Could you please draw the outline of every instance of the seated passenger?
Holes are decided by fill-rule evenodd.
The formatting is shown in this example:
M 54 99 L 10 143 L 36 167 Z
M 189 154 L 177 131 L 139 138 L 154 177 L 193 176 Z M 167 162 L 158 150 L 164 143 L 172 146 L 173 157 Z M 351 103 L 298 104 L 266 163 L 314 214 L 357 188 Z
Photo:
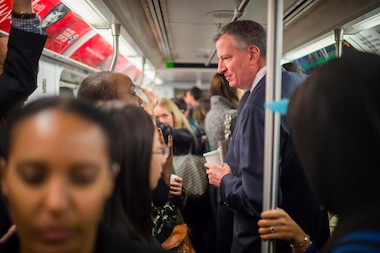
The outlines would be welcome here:
M 1 161 L 2 176 L 1 180 L 3 193 L 8 199 L 10 213 L 17 230 L 17 235 L 13 234 L 4 244 L 0 244 L 0 253 L 60 252 L 80 253 L 119 252 L 159 252 L 161 251 L 111 231 L 100 223 L 105 203 L 112 193 L 115 179 L 118 169 L 115 141 L 115 127 L 110 118 L 93 107 L 76 99 L 67 99 L 54 97 L 40 100 L 30 103 L 14 119 L 10 126 L 5 148 L 5 160 Z
M 298 154 L 313 191 L 325 208 L 337 214 L 339 218 L 338 224 L 323 252 L 380 252 L 380 200 L 377 188 L 380 176 L 378 157 L 380 149 L 380 55 L 358 52 L 345 55 L 341 58 L 332 60 L 313 72 L 309 79 L 302 85 L 298 87 L 291 98 L 288 110 L 288 120 Z

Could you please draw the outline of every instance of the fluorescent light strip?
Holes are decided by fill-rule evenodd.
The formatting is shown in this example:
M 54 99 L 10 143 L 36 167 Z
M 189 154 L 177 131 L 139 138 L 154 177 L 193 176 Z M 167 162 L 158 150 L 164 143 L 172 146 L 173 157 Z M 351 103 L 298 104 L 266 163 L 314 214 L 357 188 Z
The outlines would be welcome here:
M 335 36 L 331 35 L 329 36 L 319 40 L 312 43 L 308 43 L 307 45 L 300 47 L 299 48 L 288 52 L 283 55 L 282 59 L 282 63 L 291 62 L 302 57 L 307 55 L 318 50 L 333 44 L 335 43 L 334 37 Z
M 345 30 L 345 34 L 355 34 L 361 31 L 369 29 L 376 26 L 380 24 L 380 13 L 377 14 L 372 16 L 362 21 L 357 23 L 351 27 L 346 29 Z
M 75 13 L 84 21 L 94 28 L 109 44 L 113 45 L 113 37 L 109 28 L 110 26 L 106 19 L 94 4 L 87 0 L 61 0 L 62 4 L 63 3 Z M 139 57 L 137 52 L 124 38 L 120 36 L 119 38 L 120 42 L 120 53 L 139 70 L 142 71 L 141 57 Z M 148 79 L 152 80 L 156 79 L 156 84 L 161 84 L 164 82 L 160 79 L 154 77 L 154 68 L 152 64 L 148 61 L 146 61 L 145 66 L 146 70 L 144 74 Z M 153 75 L 149 73 L 153 71 Z
M 90 2 L 86 0 L 61 0 L 61 2 L 65 4 L 68 7 L 77 15 L 84 21 L 86 22 L 93 27 L 98 28 L 108 28 L 109 26 L 107 20 L 102 14 L 96 7 L 95 5 Z

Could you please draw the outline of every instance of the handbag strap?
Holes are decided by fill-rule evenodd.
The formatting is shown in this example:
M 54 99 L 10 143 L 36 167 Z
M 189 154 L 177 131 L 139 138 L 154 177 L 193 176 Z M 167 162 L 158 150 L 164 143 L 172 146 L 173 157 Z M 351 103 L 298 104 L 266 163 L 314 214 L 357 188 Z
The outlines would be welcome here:
M 235 111 L 236 113 L 236 110 L 235 109 L 231 109 L 225 114 L 224 125 L 225 129 L 224 131 L 225 135 L 225 139 L 228 140 L 231 136 L 232 132 L 231 128 L 232 116 Z

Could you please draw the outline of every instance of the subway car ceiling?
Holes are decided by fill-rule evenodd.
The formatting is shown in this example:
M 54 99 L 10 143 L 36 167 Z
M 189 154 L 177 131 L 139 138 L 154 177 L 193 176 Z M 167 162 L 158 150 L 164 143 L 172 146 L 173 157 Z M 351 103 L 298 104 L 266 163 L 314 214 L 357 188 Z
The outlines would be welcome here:
M 45 69 L 54 69 L 55 77 L 61 85 L 75 87 L 85 76 L 94 71 L 109 69 L 112 61 L 113 47 L 112 24 L 121 24 L 119 41 L 120 49 L 116 66 L 116 71 L 124 72 L 132 78 L 136 84 L 152 88 L 156 85 L 156 89 L 188 88 L 195 85 L 207 90 L 211 76 L 217 71 L 217 56 L 212 57 L 215 50 L 213 38 L 219 27 L 229 22 L 236 15 L 240 19 L 254 20 L 266 27 L 267 19 L 267 0 L 243 0 L 239 1 L 229 0 L 33 0 L 33 7 L 43 21 L 43 27 L 49 36 L 42 58 L 48 65 Z M 283 61 L 287 62 L 299 59 L 327 46 L 334 44 L 334 29 L 343 29 L 345 45 L 358 50 L 380 53 L 380 0 L 284 0 Z M 1 31 L 6 34 L 9 30 L 10 0 L 5 0 L 5 4 L 0 5 Z M 39 80 L 41 86 L 48 90 L 47 86 L 51 85 L 43 75 Z M 329 59 L 331 53 L 321 53 L 324 58 Z M 317 64 L 324 61 L 319 59 Z

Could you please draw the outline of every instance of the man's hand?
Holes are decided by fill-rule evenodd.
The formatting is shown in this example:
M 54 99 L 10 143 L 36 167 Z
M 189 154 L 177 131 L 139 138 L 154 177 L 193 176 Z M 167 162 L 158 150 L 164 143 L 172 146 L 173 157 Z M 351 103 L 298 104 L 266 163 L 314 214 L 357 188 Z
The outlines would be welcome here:
M 13 0 L 12 9 L 13 12 L 20 13 L 29 13 L 33 12 L 32 5 L 32 1 L 30 0 Z
M 142 87 L 141 88 L 141 89 L 148 98 L 150 103 L 152 107 L 155 107 L 157 103 L 158 99 L 158 97 L 154 92 Z
M 227 163 L 224 163 L 222 167 L 213 165 L 208 163 L 205 163 L 206 172 L 208 176 L 210 184 L 218 188 L 220 188 L 220 184 L 222 179 L 226 174 L 230 174 L 232 173 L 230 167 Z

